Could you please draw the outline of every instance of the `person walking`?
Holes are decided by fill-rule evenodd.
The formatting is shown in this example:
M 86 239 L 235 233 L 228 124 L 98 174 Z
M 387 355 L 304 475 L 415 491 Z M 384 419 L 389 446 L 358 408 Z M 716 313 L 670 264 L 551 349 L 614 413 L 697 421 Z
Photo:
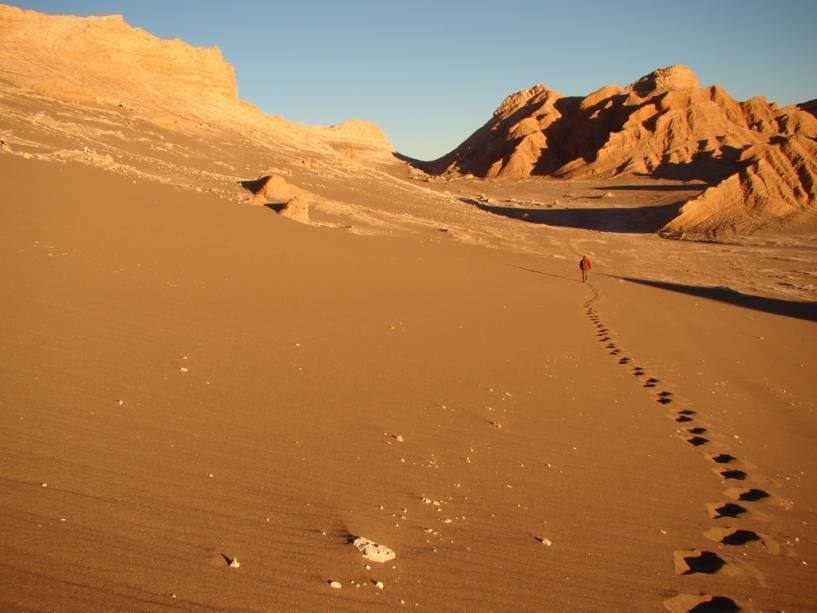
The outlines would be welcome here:
M 590 260 L 588 259 L 586 255 L 583 255 L 579 262 L 579 267 L 581 271 L 582 279 L 583 283 L 587 281 L 588 277 L 588 271 L 592 268 Z

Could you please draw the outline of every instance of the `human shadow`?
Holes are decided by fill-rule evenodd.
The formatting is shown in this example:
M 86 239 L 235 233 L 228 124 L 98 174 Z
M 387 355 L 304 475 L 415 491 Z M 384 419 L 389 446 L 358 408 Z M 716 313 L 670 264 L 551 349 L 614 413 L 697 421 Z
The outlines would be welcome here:
M 490 213 L 537 224 L 620 233 L 654 233 L 663 227 L 678 214 L 680 208 L 687 200 L 669 204 L 638 207 L 616 208 L 537 209 L 508 207 L 489 204 L 475 199 L 461 198 L 461 201 Z
M 744 294 L 727 287 L 714 287 L 698 286 L 629 277 L 624 277 L 599 273 L 601 275 L 643 285 L 677 292 L 723 302 L 768 313 L 796 318 L 811 321 L 817 321 L 817 302 L 809 301 L 796 301 Z
M 518 265 L 508 265 L 514 268 L 524 271 L 567 281 L 572 282 L 579 283 L 583 282 L 579 279 L 569 278 L 565 276 L 552 273 L 536 269 L 526 267 Z

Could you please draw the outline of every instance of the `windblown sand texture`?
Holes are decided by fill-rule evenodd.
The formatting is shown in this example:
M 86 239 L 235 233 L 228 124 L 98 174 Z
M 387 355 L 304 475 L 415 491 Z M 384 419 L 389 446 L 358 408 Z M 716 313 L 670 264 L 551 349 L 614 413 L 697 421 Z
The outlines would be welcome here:
M 499 114 L 526 144 L 490 159 L 489 148 L 507 141 L 499 132 L 443 178 L 399 160 L 381 130 L 364 120 L 320 128 L 268 116 L 237 98 L 234 72 L 216 49 L 202 50 L 131 28 L 119 17 L 55 17 L 0 5 L 0 541 L 3 551 L 0 608 L 12 610 L 571 610 L 810 610 L 817 581 L 816 454 L 817 241 L 806 223 L 774 234 L 743 234 L 729 243 L 666 240 L 656 231 L 705 233 L 726 223 L 748 233 L 783 197 L 810 206 L 804 181 L 791 181 L 791 170 L 813 169 L 813 116 L 757 102 L 730 103 L 722 90 L 699 88 L 688 69 L 661 70 L 625 89 L 609 88 L 583 99 L 564 99 L 541 87 L 509 98 Z M 516 177 L 477 179 L 507 155 Z M 593 262 L 589 283 L 581 284 L 577 262 L 585 254 Z M 724 134 L 700 145 L 708 120 Z M 729 198 L 735 211 L 711 212 Z

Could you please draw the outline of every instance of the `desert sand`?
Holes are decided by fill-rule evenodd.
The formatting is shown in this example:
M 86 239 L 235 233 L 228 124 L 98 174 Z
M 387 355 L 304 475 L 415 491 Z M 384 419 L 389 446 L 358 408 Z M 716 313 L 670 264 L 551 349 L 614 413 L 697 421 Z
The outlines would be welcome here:
M 693 610 L 812 610 L 817 580 L 817 408 L 813 375 L 817 362 L 817 239 L 810 225 L 735 225 L 702 241 L 670 240 L 658 234 L 686 204 L 721 184 L 714 178 L 629 175 L 478 177 L 467 171 L 428 173 L 399 157 L 376 126 L 359 120 L 332 127 L 301 126 L 263 113 L 237 98 L 234 75 L 217 50 L 201 50 L 132 29 L 119 18 L 52 17 L 0 6 L 0 353 L 0 489 L 0 541 L 4 550 L 0 607 L 13 610 L 259 609 L 264 610 Z M 396 554 L 387 561 L 365 559 L 352 540 L 368 538 Z M 577 261 L 585 253 L 593 263 L 589 283 L 581 284 Z

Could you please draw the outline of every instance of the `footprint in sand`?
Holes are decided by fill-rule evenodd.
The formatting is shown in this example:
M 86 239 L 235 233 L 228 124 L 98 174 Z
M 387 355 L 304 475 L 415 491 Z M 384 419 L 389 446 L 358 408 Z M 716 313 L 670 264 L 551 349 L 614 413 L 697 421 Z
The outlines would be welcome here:
M 727 545 L 736 546 L 741 546 L 753 541 L 760 541 L 761 537 L 754 531 L 742 529 L 738 529 L 723 536 L 719 542 Z
M 747 513 L 749 511 L 744 507 L 735 503 L 725 502 L 717 502 L 713 503 L 708 503 L 706 506 L 708 515 L 712 519 L 733 518 L 737 518 Z
M 620 351 L 619 349 L 615 349 L 609 353 L 611 354 L 609 355 L 617 355 L 621 352 Z
M 702 427 L 692 427 L 694 428 L 689 428 L 687 431 L 692 434 L 697 435 L 704 434 L 707 430 L 706 428 Z
M 663 391 L 658 394 L 657 402 L 663 405 L 671 404 L 673 401 L 671 397 L 672 393 L 667 391 Z
M 737 458 L 729 454 L 725 453 L 721 453 L 716 455 L 712 456 L 712 460 L 716 463 L 723 464 L 727 464 L 732 462 L 736 460 Z
M 645 388 L 652 388 L 656 387 L 656 386 L 659 381 L 657 378 L 651 377 L 646 380 L 646 381 L 644 385 Z
M 706 438 L 699 436 L 693 436 L 686 441 L 693 446 L 701 446 L 710 442 Z
M 630 358 L 625 356 L 626 357 L 622 357 L 619 361 L 619 364 L 625 365 L 629 363 L 631 360 Z
M 725 479 L 730 480 L 739 480 L 741 481 L 747 478 L 747 473 L 741 470 L 728 470 L 720 471 L 716 469 L 716 471 L 719 475 Z
M 734 574 L 738 571 L 729 566 L 725 560 L 715 553 L 710 551 L 701 551 L 693 549 L 691 550 L 682 550 L 674 552 L 674 565 L 676 573 L 682 575 L 689 575 L 697 573 L 708 574 L 713 574 L 725 571 L 728 574 Z
M 678 595 L 663 602 L 664 607 L 671 613 L 700 613 L 711 612 L 728 613 L 740 611 L 741 607 L 733 599 L 724 596 L 705 594 L 694 595 L 684 594 Z
M 751 543 L 759 543 L 771 554 L 776 555 L 780 553 L 780 546 L 773 540 L 752 530 L 715 527 L 704 533 L 705 537 L 716 542 L 733 547 L 740 547 L 748 545 Z
M 759 501 L 770 497 L 769 493 L 763 490 L 756 488 L 750 488 L 746 489 L 738 488 L 733 488 L 726 490 L 725 494 L 731 498 L 741 501 L 752 502 Z
M 687 415 L 678 415 L 680 416 L 676 417 L 675 421 L 679 423 L 684 423 L 693 421 L 693 418 Z
M 634 367 L 633 372 L 634 376 L 639 377 L 644 375 L 645 373 L 644 369 L 640 367 Z

